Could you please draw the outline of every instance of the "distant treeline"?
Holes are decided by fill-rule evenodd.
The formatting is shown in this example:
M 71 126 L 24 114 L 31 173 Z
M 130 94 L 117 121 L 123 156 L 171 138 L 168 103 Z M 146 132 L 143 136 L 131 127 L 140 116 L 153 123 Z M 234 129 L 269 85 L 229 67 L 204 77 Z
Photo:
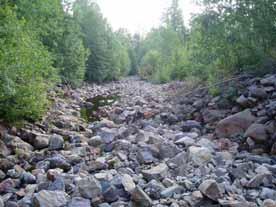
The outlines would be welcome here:
M 205 80 L 212 82 L 234 74 L 243 72 L 264 73 L 276 71 L 276 4 L 275 0 L 194 0 L 205 9 L 200 13 L 194 16 L 191 21 L 189 27 L 185 27 L 183 21 L 182 12 L 178 4 L 178 0 L 172 0 L 172 5 L 164 15 L 163 21 L 160 27 L 151 31 L 142 41 L 140 48 L 139 57 L 141 58 L 140 67 L 140 74 L 145 78 L 159 82 L 164 82 L 174 79 L 195 78 L 201 80 Z

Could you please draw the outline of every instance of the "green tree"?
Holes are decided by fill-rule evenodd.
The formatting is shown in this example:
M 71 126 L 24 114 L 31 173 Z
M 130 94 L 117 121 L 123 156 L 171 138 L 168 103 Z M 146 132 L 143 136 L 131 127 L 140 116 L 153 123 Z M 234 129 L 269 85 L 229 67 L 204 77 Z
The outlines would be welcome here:
M 211 79 L 216 80 L 224 76 L 231 75 L 234 73 L 245 71 L 250 72 L 268 72 L 274 67 L 267 67 L 267 63 L 275 62 L 275 41 L 276 27 L 274 23 L 276 19 L 275 7 L 273 5 L 273 1 L 269 0 L 262 1 L 242 0 L 236 1 L 224 0 L 205 0 L 201 2 L 205 5 L 206 10 L 195 18 L 192 24 L 191 37 L 190 43 L 191 47 L 192 64 L 197 66 L 201 65 L 201 74 L 205 74 L 205 76 L 211 76 Z
M 130 60 L 128 51 L 130 47 L 129 40 L 130 39 L 129 35 L 124 32 L 126 31 L 119 31 L 114 33 L 104 17 L 103 17 L 99 7 L 96 3 L 91 2 L 87 0 L 79 0 L 75 2 L 73 9 L 75 18 L 81 26 L 81 30 L 84 36 L 84 42 L 86 47 L 90 49 L 90 54 L 88 60 L 88 65 L 86 73 L 86 80 L 90 82 L 97 81 L 95 82 L 100 82 L 119 79 L 118 78 L 123 75 L 126 75 L 130 69 Z
M 63 82 L 71 84 L 75 86 L 79 85 L 83 81 L 85 68 L 87 57 L 87 51 L 84 47 L 80 27 L 70 14 L 65 12 L 63 8 L 66 2 L 62 2 L 61 0 L 45 0 L 41 1 L 33 0 L 14 0 L 13 3 L 16 7 L 16 13 L 19 19 L 25 19 L 28 27 L 36 34 L 38 39 L 42 42 L 52 55 L 53 65 L 59 73 Z
M 177 34 L 178 32 L 179 37 L 183 42 L 184 43 L 186 36 L 186 29 L 184 23 L 183 12 L 180 8 L 179 4 L 179 0 L 172 0 L 171 6 L 168 8 L 164 15 L 164 19 L 163 21 L 166 26 L 172 28 Z
M 23 21 L 18 20 L 11 7 L 5 5 L 0 8 L 0 91 L 0 116 L 9 121 L 16 121 L 22 119 L 35 120 L 40 117 L 47 107 L 46 91 L 54 82 L 56 73 L 52 66 L 51 56 L 41 43 L 37 40 L 35 35 L 28 29 Z
M 146 37 L 143 41 L 141 50 L 144 57 L 140 66 L 140 74 L 143 74 L 143 76 L 149 76 L 148 79 L 153 80 L 157 82 L 167 82 L 172 79 L 176 79 L 180 77 L 183 77 L 185 73 L 181 71 L 187 68 L 187 63 L 182 60 L 188 59 L 186 58 L 187 52 L 187 36 L 186 31 L 183 20 L 182 12 L 179 6 L 178 0 L 173 0 L 171 5 L 164 14 L 164 18 L 163 23 L 158 29 L 153 29 Z M 152 51 L 157 51 L 160 63 L 158 68 L 154 70 L 151 69 L 156 67 L 155 66 L 149 67 L 150 62 L 145 65 L 145 60 L 148 60 L 148 55 L 152 56 Z M 150 70 L 147 72 L 145 71 Z
M 88 58 L 88 65 L 86 73 L 86 80 L 91 82 L 92 81 L 101 82 L 110 79 L 110 74 L 112 70 L 110 63 L 112 58 L 110 49 L 111 45 L 110 38 L 108 35 L 108 31 L 109 29 L 107 24 L 101 13 L 99 8 L 97 4 L 91 3 L 87 0 L 80 0 L 75 2 L 74 7 L 74 16 L 77 20 L 81 27 L 82 32 L 84 36 L 84 42 L 86 47 L 90 49 L 90 54 Z
M 149 50 L 151 51 L 148 51 L 144 57 L 143 57 L 141 65 L 141 68 L 139 72 L 141 77 L 145 78 L 146 79 L 153 79 L 154 76 L 160 68 L 161 66 L 161 55 L 158 51 L 154 50 Z
M 73 86 L 79 86 L 83 81 L 85 77 L 86 66 L 86 62 L 89 54 L 89 50 L 85 48 L 83 43 L 82 36 L 79 25 L 77 23 L 71 16 L 67 14 L 64 19 L 64 27 L 63 38 L 59 44 L 59 50 L 58 54 L 61 56 L 58 58 L 60 61 L 57 65 L 58 68 L 60 68 L 60 75 L 63 82 L 69 84 Z
M 142 47 L 142 39 L 140 35 L 136 33 L 136 34 L 133 35 L 133 37 L 131 37 L 131 41 L 129 51 L 129 56 L 131 64 L 130 75 L 135 75 L 137 74 L 139 69 L 139 65 L 140 65 L 143 54 Z

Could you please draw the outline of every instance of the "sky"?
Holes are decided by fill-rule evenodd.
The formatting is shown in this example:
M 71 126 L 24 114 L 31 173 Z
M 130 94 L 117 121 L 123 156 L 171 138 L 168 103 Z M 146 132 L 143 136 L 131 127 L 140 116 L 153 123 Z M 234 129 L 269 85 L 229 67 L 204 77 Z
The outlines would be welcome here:
M 162 15 L 166 8 L 170 7 L 171 0 L 97 0 L 97 2 L 100 6 L 103 14 L 108 20 L 114 30 L 121 28 L 125 28 L 133 34 L 136 33 L 144 33 L 149 32 L 151 28 L 156 27 L 160 24 Z M 180 0 L 180 6 L 183 11 L 185 25 L 188 25 L 191 15 L 200 11 L 200 8 L 191 0 Z

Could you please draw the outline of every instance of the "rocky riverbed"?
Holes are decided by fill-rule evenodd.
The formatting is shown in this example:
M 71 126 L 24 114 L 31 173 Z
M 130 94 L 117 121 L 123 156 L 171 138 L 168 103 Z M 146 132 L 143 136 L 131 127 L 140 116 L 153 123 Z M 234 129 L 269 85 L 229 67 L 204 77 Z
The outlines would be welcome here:
M 22 128 L 0 126 L 1 137 L 0 144 L 0 207 L 151 207 L 217 207 L 221 206 L 232 207 L 253 207 L 257 206 L 276 207 L 276 143 L 276 75 L 268 75 L 262 78 L 244 76 L 230 83 L 222 85 L 224 93 L 216 97 L 211 96 L 205 88 L 190 93 L 184 92 L 185 83 L 178 82 L 162 85 L 155 85 L 133 78 L 103 85 L 91 85 L 75 90 L 59 87 L 48 95 L 55 103 L 41 122 L 27 124 Z

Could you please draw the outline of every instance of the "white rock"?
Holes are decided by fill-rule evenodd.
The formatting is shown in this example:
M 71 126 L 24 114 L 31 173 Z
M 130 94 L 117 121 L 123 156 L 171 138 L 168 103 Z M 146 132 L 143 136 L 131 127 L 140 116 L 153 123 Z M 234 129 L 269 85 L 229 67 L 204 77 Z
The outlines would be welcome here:
M 189 147 L 189 157 L 195 164 L 200 165 L 201 165 L 208 162 L 212 159 L 212 155 L 209 149 L 205 147 L 200 147 L 193 146 Z
M 125 190 L 128 192 L 132 192 L 134 190 L 136 186 L 131 176 L 127 174 L 124 174 L 122 177 L 122 185 L 123 185 Z

